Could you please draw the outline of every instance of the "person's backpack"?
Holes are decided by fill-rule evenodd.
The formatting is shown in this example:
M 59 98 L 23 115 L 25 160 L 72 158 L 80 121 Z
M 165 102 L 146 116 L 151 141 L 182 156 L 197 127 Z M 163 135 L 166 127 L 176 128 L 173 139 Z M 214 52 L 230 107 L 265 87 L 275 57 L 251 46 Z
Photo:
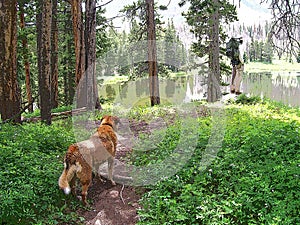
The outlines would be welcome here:
M 240 42 L 239 39 L 233 38 L 231 38 L 226 44 L 226 53 L 225 51 L 226 56 L 230 58 L 233 65 L 238 65 L 240 63 L 239 56 L 239 46 Z

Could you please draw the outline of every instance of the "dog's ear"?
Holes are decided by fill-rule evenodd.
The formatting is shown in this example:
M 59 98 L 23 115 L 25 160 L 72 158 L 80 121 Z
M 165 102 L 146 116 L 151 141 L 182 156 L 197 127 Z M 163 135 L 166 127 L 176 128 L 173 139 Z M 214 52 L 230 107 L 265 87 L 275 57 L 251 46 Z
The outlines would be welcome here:
M 106 116 L 105 115 L 101 117 L 103 118 L 100 119 L 100 125 L 101 125 Z
M 108 116 L 107 115 L 103 115 L 100 121 L 100 126 L 102 123 L 104 119 L 104 121 L 107 120 Z

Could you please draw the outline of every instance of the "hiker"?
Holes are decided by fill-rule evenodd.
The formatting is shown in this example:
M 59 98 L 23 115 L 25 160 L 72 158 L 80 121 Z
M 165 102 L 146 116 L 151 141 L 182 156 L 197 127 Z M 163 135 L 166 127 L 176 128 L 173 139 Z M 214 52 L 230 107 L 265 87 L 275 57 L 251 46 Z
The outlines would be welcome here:
M 241 53 L 240 52 L 239 47 L 243 42 L 242 38 L 231 38 L 227 44 L 226 42 L 226 55 L 231 59 L 232 69 L 232 77 L 230 85 L 230 92 L 239 95 L 241 94 L 240 87 L 240 86 L 242 79 L 244 68 L 244 61 Z

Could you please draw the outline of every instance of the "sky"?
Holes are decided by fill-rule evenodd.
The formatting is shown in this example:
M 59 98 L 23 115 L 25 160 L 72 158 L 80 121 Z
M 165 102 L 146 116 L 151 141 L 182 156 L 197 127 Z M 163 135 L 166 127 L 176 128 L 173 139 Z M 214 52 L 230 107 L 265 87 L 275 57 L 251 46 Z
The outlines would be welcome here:
M 251 25 L 259 22 L 257 21 L 262 21 L 270 19 L 271 17 L 270 11 L 267 4 L 260 4 L 260 0 L 241 0 L 241 4 L 239 5 L 237 0 L 230 0 L 237 5 L 238 16 L 240 20 L 240 23 L 244 23 L 246 25 Z M 166 5 L 170 2 L 169 6 L 167 11 L 163 11 L 162 13 L 165 18 L 172 18 L 176 24 L 180 23 L 184 23 L 184 19 L 180 14 L 189 7 L 186 6 L 181 9 L 178 5 L 179 0 L 159 0 L 159 4 Z M 134 0 L 114 0 L 106 6 L 106 16 L 109 18 L 116 16 L 122 8 L 126 5 L 131 4 Z M 119 19 L 115 21 L 117 27 L 121 27 L 125 24 Z M 100 0 L 101 4 L 109 1 L 107 0 Z
M 237 7 L 238 17 L 241 23 L 245 23 L 243 24 L 248 25 L 258 24 L 258 22 L 260 22 L 271 19 L 271 12 L 268 8 L 268 5 L 264 3 L 260 4 L 260 0 L 242 0 L 240 6 L 241 7 Z

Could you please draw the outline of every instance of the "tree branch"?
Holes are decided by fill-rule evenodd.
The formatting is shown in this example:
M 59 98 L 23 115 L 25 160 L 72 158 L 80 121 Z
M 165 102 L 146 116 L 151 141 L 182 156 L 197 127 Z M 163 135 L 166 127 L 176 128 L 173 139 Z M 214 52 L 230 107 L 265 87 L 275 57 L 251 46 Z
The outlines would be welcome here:
M 103 8 L 101 7 L 105 6 L 114 1 L 115 0 L 109 0 L 109 1 L 103 4 L 96 7 L 97 8 Z

